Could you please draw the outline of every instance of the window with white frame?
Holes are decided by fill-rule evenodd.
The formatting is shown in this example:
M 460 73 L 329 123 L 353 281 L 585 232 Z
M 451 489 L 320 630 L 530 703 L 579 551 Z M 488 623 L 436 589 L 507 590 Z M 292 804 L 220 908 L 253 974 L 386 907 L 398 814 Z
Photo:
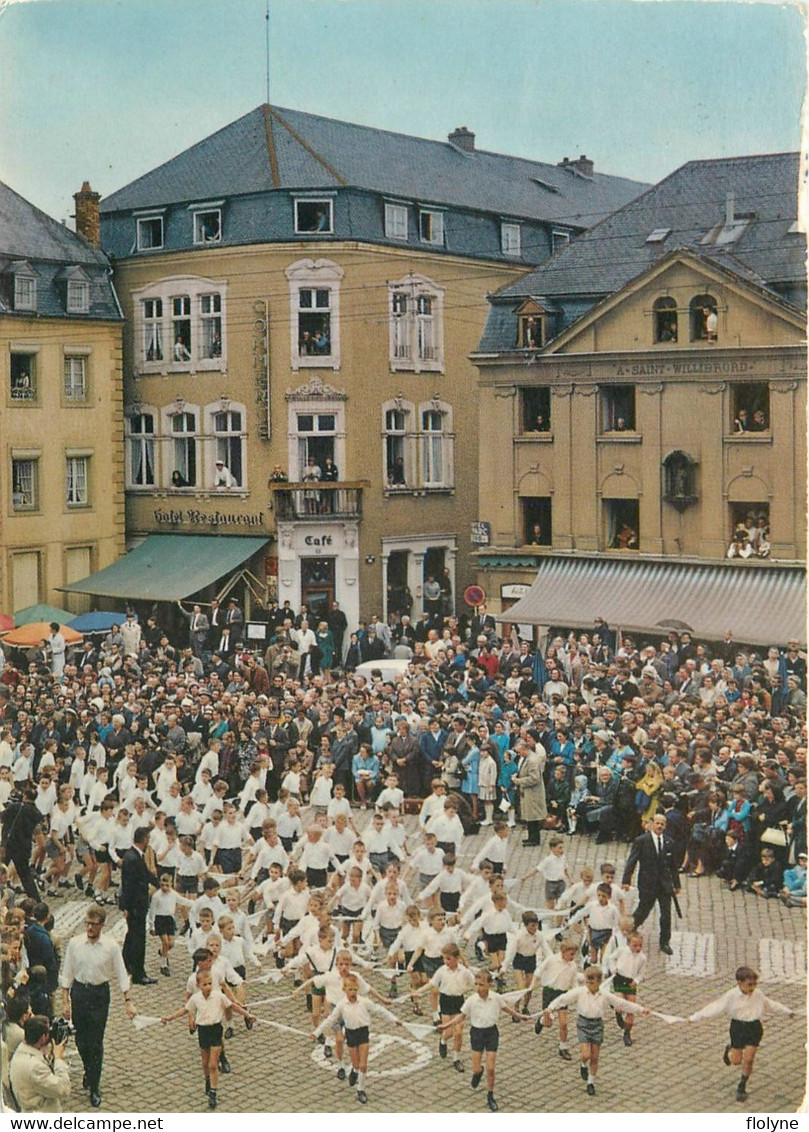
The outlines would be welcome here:
M 17 273 L 14 278 L 14 310 L 19 311 L 36 311 L 36 301 L 37 295 L 36 278 L 32 275 Z
M 65 401 L 74 403 L 87 401 L 87 357 L 83 355 L 66 355 L 64 359 L 64 395 Z
M 504 255 L 519 257 L 521 254 L 521 227 L 518 222 L 501 222 L 501 250 Z
M 65 498 L 68 506 L 77 507 L 84 507 L 89 505 L 89 457 L 84 455 L 68 455 L 66 461 Z
M 193 244 L 207 244 L 220 242 L 222 234 L 222 220 L 221 209 L 217 208 L 195 211 L 193 215 Z
M 327 459 L 331 460 L 337 468 L 340 479 L 346 480 L 345 457 L 345 393 L 320 384 L 316 377 L 309 385 L 287 395 L 288 407 L 288 463 L 290 481 L 303 482 L 306 468 L 318 468 L 322 471 Z
M 30 456 L 12 457 L 12 507 L 14 511 L 30 511 L 37 510 L 39 506 L 38 475 L 39 469 L 39 461 L 37 457 Z
M 211 430 L 214 440 L 214 457 L 212 473 L 214 487 L 224 487 L 242 488 L 246 487 L 245 472 L 246 468 L 245 451 L 246 435 L 245 428 L 246 414 L 243 406 L 229 406 L 225 408 L 221 404 L 213 407 L 211 411 Z
M 434 398 L 432 401 L 419 407 L 420 486 L 427 489 L 448 488 L 452 487 L 454 482 L 454 469 L 452 423 L 450 406 Z
M 22 350 L 12 350 L 10 357 L 10 397 L 16 404 L 36 401 L 38 392 L 37 385 L 37 356 L 35 352 Z
M 338 370 L 340 363 L 339 312 L 339 285 L 344 273 L 342 268 L 326 259 L 310 260 L 299 261 L 286 270 L 290 291 L 291 317 L 291 369 L 324 367 Z
M 435 245 L 444 245 L 444 217 L 443 212 L 424 209 L 419 211 L 419 236 L 421 241 L 427 243 Z
M 198 412 L 185 409 L 170 415 L 170 445 L 169 449 L 170 479 L 169 487 L 179 489 L 197 486 L 198 468 L 198 438 L 197 434 Z
M 388 239 L 407 240 L 408 236 L 408 209 L 406 205 L 389 202 L 385 202 L 385 234 Z
M 333 234 L 333 203 L 331 199 L 306 199 L 296 199 L 294 203 L 295 215 L 295 233 L 300 234 Z
M 153 410 L 143 410 L 126 418 L 127 443 L 126 468 L 127 486 L 131 488 L 153 487 L 156 482 L 156 470 L 155 457 L 156 445 L 155 414 Z
M 224 370 L 226 366 L 226 287 L 225 282 L 190 276 L 163 279 L 133 293 L 135 317 L 136 366 L 137 372 L 150 373 L 196 370 Z
M 383 407 L 383 448 L 384 472 L 388 489 L 401 489 L 414 486 L 414 455 L 413 451 L 414 429 L 414 406 L 398 397 L 395 401 L 386 403 Z
M 68 280 L 67 285 L 66 307 L 67 313 L 85 313 L 89 312 L 90 306 L 90 285 L 88 281 L 84 280 Z
M 163 247 L 163 216 L 152 216 L 150 217 L 142 217 L 137 219 L 137 248 L 142 251 L 159 249 Z
M 570 243 L 570 231 L 559 229 L 552 229 L 551 242 L 552 252 L 558 251 Z
M 443 349 L 443 290 L 426 278 L 412 274 L 404 279 L 389 285 L 389 302 L 390 362 L 392 370 L 442 371 L 444 366 Z

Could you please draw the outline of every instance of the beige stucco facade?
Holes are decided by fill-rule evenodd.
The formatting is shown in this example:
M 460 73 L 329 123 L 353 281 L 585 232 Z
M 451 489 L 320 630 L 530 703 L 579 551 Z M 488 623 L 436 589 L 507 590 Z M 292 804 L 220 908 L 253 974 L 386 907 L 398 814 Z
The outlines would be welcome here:
M 647 273 L 560 335 L 545 354 L 480 357 L 480 519 L 491 524 L 491 545 L 480 552 L 478 578 L 496 609 L 506 608 L 520 591 L 504 588 L 532 581 L 542 556 L 595 553 L 635 560 L 647 558 L 707 562 L 725 559 L 735 524 L 751 513 L 767 515 L 772 552 L 760 565 L 804 561 L 806 533 L 806 353 L 804 317 L 759 289 L 686 255 Z M 693 338 L 689 323 L 694 297 L 707 294 L 716 299 L 716 339 Z M 660 299 L 673 300 L 679 327 L 676 341 L 656 341 L 655 311 Z M 664 464 L 676 453 L 684 468 L 683 490 L 673 488 Z M 629 549 L 616 549 L 617 530 L 624 522 L 636 531 L 636 543 Z M 761 410 L 756 431 L 740 431 L 739 412 Z M 532 431 L 532 411 L 539 404 L 549 418 L 547 431 Z M 534 518 L 541 529 L 538 545 L 533 545 Z
M 41 601 L 77 612 L 89 607 L 86 597 L 60 594 L 58 587 L 111 564 L 124 550 L 124 499 L 122 435 L 122 331 L 120 321 L 23 317 L 18 315 L 0 315 L 0 436 L 6 488 L 0 509 L 0 610 L 9 614 Z

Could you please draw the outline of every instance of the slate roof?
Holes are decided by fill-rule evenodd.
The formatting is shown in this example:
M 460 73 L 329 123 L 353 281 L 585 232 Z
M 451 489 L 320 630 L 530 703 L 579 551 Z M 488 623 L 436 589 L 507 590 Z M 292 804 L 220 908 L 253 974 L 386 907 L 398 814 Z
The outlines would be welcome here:
M 4 183 L 0 183 L 0 313 L 15 313 L 8 298 L 8 269 L 14 262 L 27 261 L 37 274 L 37 315 L 47 317 L 120 319 L 121 315 L 108 274 L 109 262 L 102 250 L 93 247 L 84 239 L 37 208 Z M 64 268 L 80 265 L 86 272 L 90 282 L 90 312 L 83 314 L 66 314 L 63 288 Z M 19 312 L 30 319 L 35 312 Z
M 797 218 L 800 159 L 798 152 L 689 162 L 593 227 L 520 280 L 497 291 L 494 301 L 518 298 L 529 294 L 547 296 L 602 296 L 615 293 L 671 251 L 681 246 L 707 256 L 757 285 L 803 284 L 805 277 L 805 236 L 788 231 Z M 724 246 L 704 245 L 700 241 L 724 219 L 728 195 L 733 194 L 734 215 L 753 214 L 749 224 L 737 240 Z M 648 236 L 656 229 L 672 230 L 663 243 L 647 243 Z
M 596 172 L 590 179 L 569 168 L 478 150 L 468 155 L 446 141 L 430 140 L 266 105 L 253 110 L 101 201 L 102 214 L 283 189 L 288 190 L 334 189 L 349 186 L 400 198 L 490 212 L 517 218 L 543 219 L 586 229 L 636 195 L 645 187 L 641 182 Z

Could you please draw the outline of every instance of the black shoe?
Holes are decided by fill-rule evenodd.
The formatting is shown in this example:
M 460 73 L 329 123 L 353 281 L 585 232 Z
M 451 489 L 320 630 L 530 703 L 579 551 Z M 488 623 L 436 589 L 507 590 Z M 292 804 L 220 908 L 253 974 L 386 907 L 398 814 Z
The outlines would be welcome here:
M 630 1047 L 634 1044 L 629 1030 L 625 1028 L 623 1036 L 623 1043 L 626 1047 Z
M 356 1084 L 358 1077 L 357 1072 L 353 1069 L 349 1072 L 348 1079 L 348 1084 L 352 1087 Z
M 84 892 L 84 883 L 83 878 L 79 875 L 75 875 L 74 882 L 77 888 L 80 892 Z
M 731 1066 L 731 1061 L 729 1055 L 731 1044 L 727 1044 L 723 1052 L 722 1059 L 726 1066 Z
M 211 1089 L 208 1095 L 208 1106 L 210 1110 L 216 1109 L 218 1103 L 216 1090 Z
M 472 1073 L 471 1081 L 470 1081 L 472 1089 L 477 1089 L 481 1082 L 483 1076 L 483 1072 Z
M 438 1051 L 440 1059 L 447 1059 L 448 1050 L 447 1043 L 443 1041 L 439 1041 Z
M 589 1073 L 588 1068 L 585 1064 L 580 1064 L 580 1073 L 582 1080 L 587 1081 Z
M 747 1099 L 746 1086 L 744 1082 L 740 1082 L 737 1087 L 736 1094 L 736 1099 L 739 1101 L 743 1101 Z
M 537 1035 L 541 1034 L 544 1028 L 544 1025 L 541 1016 L 536 1019 L 534 1029 Z
M 465 1067 L 462 1061 L 456 1059 L 453 1063 L 453 1067 L 457 1072 L 461 1073 L 465 1072 Z
M 223 1050 L 219 1057 L 219 1070 L 224 1074 L 231 1074 L 231 1066 Z
M 147 986 L 156 985 L 158 980 L 145 976 L 139 979 L 132 980 L 134 985 Z
M 96 1108 L 100 1107 L 101 1103 L 101 1094 L 97 1091 L 90 1091 L 90 1102 L 92 1107 Z
M 323 1052 L 324 1057 L 328 1060 L 332 1060 L 333 1054 L 332 1047 L 328 1045 L 324 1045 Z
M 664 954 L 668 956 L 673 956 L 673 950 L 668 943 L 664 944 L 660 943 L 660 951 Z
M 564 1048 L 559 1048 L 558 1052 L 561 1059 L 568 1061 L 572 1061 L 572 1056 L 569 1050 Z
M 248 916 L 254 915 L 256 908 L 256 901 L 252 898 L 248 900 L 247 907 L 247 912 Z
M 345 1069 L 342 1065 L 338 1068 L 336 1076 L 338 1080 L 342 1081 L 346 1081 L 346 1073 Z
M 499 1106 L 492 1092 L 487 1094 L 487 1104 L 489 1108 L 493 1113 L 499 1111 Z
M 358 1090 L 357 1094 L 357 1098 L 358 1102 L 362 1104 L 366 1104 L 368 1099 L 366 1094 L 364 1090 Z
M 594 1096 L 596 1092 L 594 1083 L 589 1082 L 586 1087 L 586 1091 L 589 1096 Z
M 228 1026 L 225 1030 L 224 1035 L 225 1039 L 229 1040 L 234 1037 L 234 1032 L 232 1026 Z

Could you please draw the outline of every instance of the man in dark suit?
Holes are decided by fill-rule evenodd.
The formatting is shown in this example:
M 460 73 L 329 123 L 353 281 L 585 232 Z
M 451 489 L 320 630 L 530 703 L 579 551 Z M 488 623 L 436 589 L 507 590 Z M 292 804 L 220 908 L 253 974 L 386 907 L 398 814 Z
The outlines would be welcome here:
M 147 977 L 145 970 L 146 927 L 149 902 L 149 886 L 159 887 L 159 878 L 149 871 L 143 856 L 149 840 L 150 827 L 142 826 L 134 830 L 133 847 L 124 854 L 121 866 L 121 884 L 119 905 L 127 920 L 127 932 L 123 947 L 124 963 L 134 983 L 140 985 L 154 985 L 157 980 Z
M 244 615 L 234 599 L 230 599 L 225 619 L 226 626 L 230 631 L 230 639 L 234 648 L 241 642 L 244 624 Z
M 210 625 L 207 615 L 203 614 L 199 605 L 195 604 L 191 613 L 187 612 L 179 600 L 176 604 L 189 624 L 189 643 L 195 657 L 201 658 L 206 645 Z
M 622 878 L 622 886 L 625 890 L 630 886 L 635 867 L 639 866 L 638 879 L 639 903 L 633 914 L 634 924 L 636 929 L 643 923 L 657 902 L 660 912 L 660 950 L 667 955 L 673 955 L 670 945 L 671 929 L 671 901 L 680 891 L 678 870 L 674 858 L 674 844 L 665 835 L 667 820 L 664 814 L 658 812 L 652 820 L 652 830 L 636 838 L 631 847 Z

